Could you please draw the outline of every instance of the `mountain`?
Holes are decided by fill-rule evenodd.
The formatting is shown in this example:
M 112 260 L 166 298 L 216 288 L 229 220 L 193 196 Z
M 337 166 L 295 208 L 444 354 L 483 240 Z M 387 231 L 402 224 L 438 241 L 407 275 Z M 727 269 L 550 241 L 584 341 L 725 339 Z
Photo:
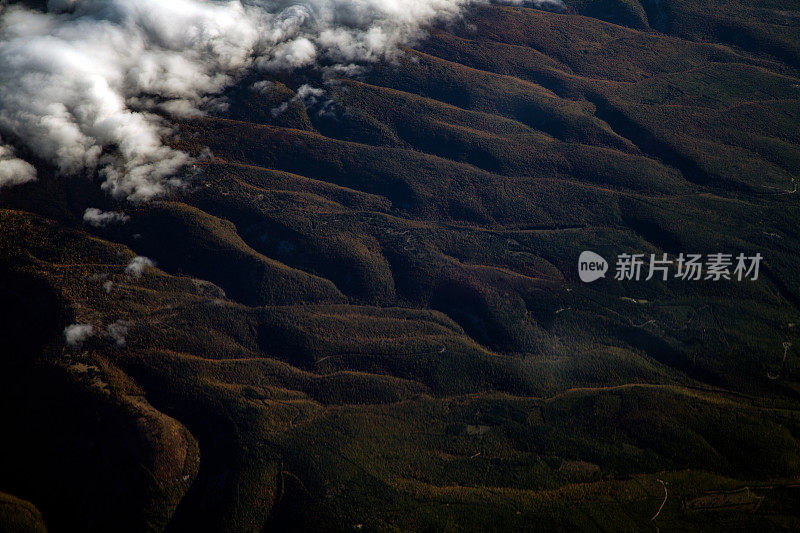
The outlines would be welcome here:
M 182 184 L 145 203 L 120 200 L 107 194 L 97 173 L 67 179 L 38 153 L 26 153 L 40 179 L 0 191 L 0 408 L 4 429 L 0 457 L 0 531 L 229 531 L 738 530 L 787 531 L 800 529 L 800 287 L 797 179 L 800 161 L 800 6 L 790 1 L 568 0 L 563 10 L 510 5 L 473 5 L 462 18 L 438 24 L 400 56 L 330 78 L 311 68 L 242 78 L 222 95 L 229 107 L 207 116 L 179 119 L 167 144 L 196 158 Z M 614 279 L 619 255 L 721 254 L 763 256 L 757 280 Z M 586 284 L 578 278 L 578 256 L 592 250 L 610 262 L 605 278 Z

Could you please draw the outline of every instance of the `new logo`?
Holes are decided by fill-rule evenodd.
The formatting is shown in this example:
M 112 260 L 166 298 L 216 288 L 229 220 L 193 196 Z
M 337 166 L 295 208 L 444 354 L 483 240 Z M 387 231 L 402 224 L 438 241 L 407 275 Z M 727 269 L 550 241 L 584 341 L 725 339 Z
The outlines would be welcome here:
M 580 255 L 578 261 L 578 270 L 581 281 L 588 283 L 592 282 L 600 278 L 605 277 L 605 274 L 608 270 L 608 263 L 603 257 L 591 251 L 583 251 Z

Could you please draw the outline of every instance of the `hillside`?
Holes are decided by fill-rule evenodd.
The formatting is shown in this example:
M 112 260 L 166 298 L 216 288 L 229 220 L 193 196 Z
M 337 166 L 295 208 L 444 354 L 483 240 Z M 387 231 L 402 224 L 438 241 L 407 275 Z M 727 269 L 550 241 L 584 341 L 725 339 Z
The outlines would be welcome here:
M 0 405 L 5 432 L 0 455 L 0 530 L 99 531 L 288 531 L 735 530 L 790 531 L 800 529 L 800 208 L 796 192 L 800 161 L 800 8 L 795 1 L 568 0 L 565 11 L 495 4 L 471 8 L 463 20 L 438 25 L 397 58 L 332 80 L 311 69 L 242 78 L 224 94 L 227 110 L 179 121 L 167 144 L 198 157 L 180 186 L 149 202 L 114 200 L 95 175 L 66 178 L 33 153 L 40 180 L 0 190 Z M 758 281 L 614 280 L 581 283 L 576 265 L 582 250 L 593 250 L 612 262 L 620 254 L 740 253 L 764 256 Z M 88 207 L 125 213 L 126 220 L 95 226 L 83 218 Z M 92 325 L 92 334 L 67 344 L 63 330 L 72 324 Z

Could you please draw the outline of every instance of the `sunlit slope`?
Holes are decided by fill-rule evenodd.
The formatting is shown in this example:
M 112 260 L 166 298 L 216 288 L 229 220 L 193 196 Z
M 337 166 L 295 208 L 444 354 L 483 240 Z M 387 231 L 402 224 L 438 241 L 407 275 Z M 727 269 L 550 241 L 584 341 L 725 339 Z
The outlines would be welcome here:
M 43 168 L 40 182 L 0 193 L 0 300 L 4 305 L 2 407 L 15 438 L 0 462 L 0 490 L 33 502 L 52 531 L 70 529 L 250 531 L 264 529 L 468 530 L 557 528 L 588 530 L 798 528 L 796 483 L 800 473 L 797 362 L 800 285 L 796 177 L 800 163 L 800 91 L 791 11 L 739 2 L 713 8 L 689 2 L 574 2 L 564 14 L 514 7 L 483 7 L 462 23 L 439 29 L 396 61 L 330 86 L 325 107 L 303 104 L 293 92 L 301 83 L 321 84 L 310 72 L 286 76 L 268 97 L 248 89 L 249 79 L 231 91 L 229 113 L 185 122 L 170 143 L 199 155 L 208 146 L 186 188 L 150 205 L 115 205 L 89 180 L 59 179 Z M 757 282 L 579 282 L 575 271 L 578 254 L 587 248 L 613 259 L 618 253 L 761 253 L 766 259 Z M 131 221 L 98 229 L 80 222 L 85 208 L 124 209 Z M 91 323 L 96 333 L 80 347 L 65 347 L 61 331 L 70 323 Z M 136 254 L 156 261 L 139 279 L 125 270 Z M 104 332 L 120 320 L 128 327 L 123 346 Z M 742 40 L 745 29 L 761 40 Z

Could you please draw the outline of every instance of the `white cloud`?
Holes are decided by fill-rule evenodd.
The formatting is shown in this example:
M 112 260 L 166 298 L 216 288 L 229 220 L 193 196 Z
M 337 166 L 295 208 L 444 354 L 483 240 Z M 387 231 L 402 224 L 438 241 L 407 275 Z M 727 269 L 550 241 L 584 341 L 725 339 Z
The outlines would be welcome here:
M 90 225 L 96 227 L 105 227 L 110 224 L 115 224 L 127 222 L 130 218 L 129 216 L 121 212 L 111 211 L 105 212 L 97 208 L 87 208 L 84 213 L 83 220 Z
M 129 262 L 125 269 L 125 273 L 134 278 L 141 278 L 144 272 L 147 267 L 155 266 L 155 263 L 150 259 L 146 257 L 142 256 L 136 256 Z
M 263 58 L 259 63 L 259 67 L 266 71 L 278 71 L 290 68 L 296 68 L 306 66 L 312 64 L 315 60 L 317 56 L 317 48 L 308 38 L 299 38 L 298 39 L 278 44 L 272 51 L 269 58 Z
M 190 159 L 186 154 L 161 143 L 169 128 L 159 114 L 194 116 L 208 106 L 225 105 L 214 97 L 252 67 L 274 72 L 313 64 L 343 72 L 396 53 L 399 45 L 417 39 L 426 24 L 457 15 L 464 6 L 481 0 L 50 0 L 50 13 L 41 13 L 18 4 L 5 8 L 0 15 L 0 133 L 58 168 L 65 175 L 97 170 L 104 179 L 104 188 L 117 197 L 146 200 L 177 183 L 175 175 Z M 0 186 L 34 180 L 34 169 L 0 144 Z
M 283 102 L 276 107 L 270 110 L 273 117 L 277 117 L 287 111 L 291 102 L 300 101 L 307 107 L 315 106 L 321 102 L 321 107 L 318 112 L 321 116 L 327 110 L 335 105 L 334 101 L 329 99 L 324 101 L 321 100 L 325 93 L 325 90 L 321 88 L 316 88 L 308 84 L 303 84 L 298 89 L 295 95 L 289 101 Z M 263 93 L 267 93 L 274 86 L 269 82 L 257 82 L 250 87 L 254 90 Z
M 88 338 L 93 335 L 94 329 L 92 325 L 88 324 L 71 324 L 66 327 L 63 332 L 67 345 L 75 347 L 79 346 Z
M 312 104 L 317 102 L 320 97 L 324 95 L 325 91 L 321 88 L 316 88 L 308 84 L 304 84 L 298 88 L 297 92 L 297 96 L 305 101 L 311 101 Z
M 254 92 L 261 94 L 269 94 L 273 89 L 274 91 L 275 83 L 268 80 L 263 80 L 253 83 L 250 88 Z
M 36 172 L 33 166 L 23 160 L 16 157 L 12 148 L 2 144 L 2 138 L 0 138 L 0 187 L 16 185 L 36 180 Z
M 106 335 L 112 339 L 120 347 L 126 345 L 126 340 L 125 336 L 127 335 L 129 327 L 129 322 L 122 320 L 117 320 L 106 327 Z
M 494 0 L 495 3 L 520 6 L 527 6 L 558 11 L 564 10 L 566 7 L 562 0 Z

